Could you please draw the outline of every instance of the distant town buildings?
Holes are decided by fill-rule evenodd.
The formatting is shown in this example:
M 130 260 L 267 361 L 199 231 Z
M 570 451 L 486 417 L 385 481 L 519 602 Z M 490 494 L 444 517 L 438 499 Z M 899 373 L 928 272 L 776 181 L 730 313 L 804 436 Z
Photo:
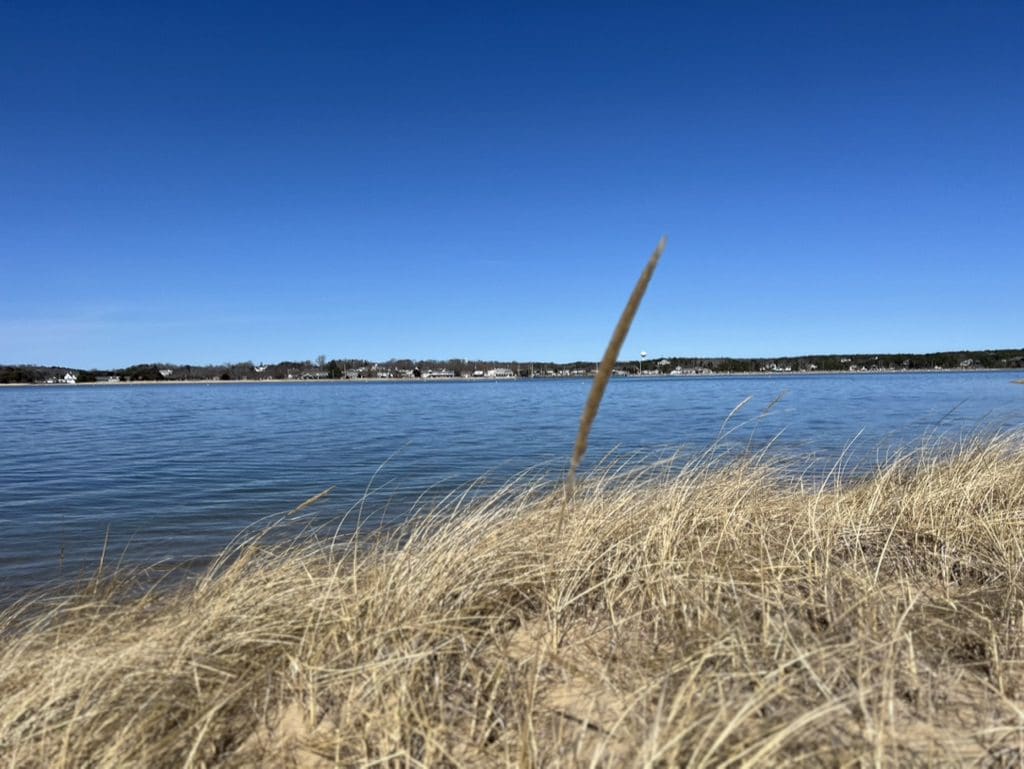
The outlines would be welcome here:
M 255 365 L 251 362 L 199 365 L 169 365 L 165 363 L 145 363 L 114 369 L 68 369 L 58 366 L 0 365 L 0 384 L 106 384 L 135 382 L 298 381 L 385 379 L 439 379 L 512 380 L 524 378 L 592 377 L 598 364 L 582 361 L 561 364 L 541 361 L 511 362 L 459 359 L 433 360 L 392 359 L 377 363 L 361 359 L 327 359 L 318 355 L 317 362 L 299 360 Z M 925 354 L 833 355 L 794 356 L 775 358 L 653 358 L 643 365 L 641 360 L 620 360 L 613 372 L 617 377 L 729 375 L 751 374 L 846 373 L 945 371 L 968 372 L 987 370 L 1024 368 L 1024 349 L 966 350 Z

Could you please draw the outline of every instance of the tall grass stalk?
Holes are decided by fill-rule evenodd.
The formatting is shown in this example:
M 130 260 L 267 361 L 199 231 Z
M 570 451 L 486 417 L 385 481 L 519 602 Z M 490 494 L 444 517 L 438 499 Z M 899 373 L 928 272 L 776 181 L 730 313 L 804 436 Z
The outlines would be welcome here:
M 568 506 L 573 494 L 577 470 L 586 452 L 591 428 L 596 417 L 606 388 L 615 366 L 623 344 L 641 302 L 666 245 L 666 237 L 662 236 L 640 276 L 615 327 L 593 380 L 582 414 L 568 473 L 565 484 L 565 499 L 558 524 L 559 532 L 564 525 Z

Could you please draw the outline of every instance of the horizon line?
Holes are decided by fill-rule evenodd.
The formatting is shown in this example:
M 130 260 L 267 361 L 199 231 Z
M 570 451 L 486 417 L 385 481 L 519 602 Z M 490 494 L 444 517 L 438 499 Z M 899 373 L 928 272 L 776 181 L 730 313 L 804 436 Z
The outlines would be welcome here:
M 647 354 L 642 352 L 640 356 L 617 359 L 621 363 L 637 362 L 644 360 L 762 361 L 808 358 L 823 358 L 848 357 L 852 358 L 877 357 L 920 357 L 980 353 L 1020 353 L 1024 357 L 1024 347 L 1018 348 L 968 348 L 952 350 L 938 350 L 916 353 L 902 351 L 882 352 L 878 351 L 786 354 L 750 356 L 740 355 L 709 355 Z M 60 368 L 88 371 L 116 370 L 144 366 L 168 365 L 180 367 L 184 366 L 204 368 L 245 365 L 262 366 L 277 366 L 291 363 L 299 365 L 319 365 L 316 358 L 299 358 L 256 363 L 251 359 L 225 361 L 217 363 L 186 363 L 155 360 L 138 361 L 124 365 L 83 367 L 63 364 L 31 363 L 0 363 L 0 367 L 11 368 L 27 367 L 38 368 Z M 393 357 L 377 360 L 361 357 L 324 357 L 324 363 L 356 361 L 378 365 L 398 361 L 443 363 L 457 361 L 464 363 L 506 363 L 526 365 L 539 363 L 560 366 L 584 363 L 596 363 L 597 359 L 580 358 L 560 361 L 538 358 L 476 358 L 454 357 Z

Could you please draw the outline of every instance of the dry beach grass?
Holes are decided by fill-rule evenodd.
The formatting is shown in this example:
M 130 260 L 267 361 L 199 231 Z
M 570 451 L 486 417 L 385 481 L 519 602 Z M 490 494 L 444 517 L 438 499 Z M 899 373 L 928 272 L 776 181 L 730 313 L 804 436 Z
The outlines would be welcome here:
M 973 444 L 946 458 L 906 457 L 863 477 L 810 486 L 761 458 L 588 475 L 581 480 L 560 536 L 561 491 L 510 490 L 459 514 L 420 519 L 404 531 L 361 547 L 305 542 L 275 548 L 250 540 L 195 585 L 128 598 L 99 584 L 56 606 L 14 609 L 3 616 L 0 668 L 0 761 L 6 766 L 491 766 L 1018 765 L 1024 755 L 1024 577 L 1024 452 L 1018 437 Z

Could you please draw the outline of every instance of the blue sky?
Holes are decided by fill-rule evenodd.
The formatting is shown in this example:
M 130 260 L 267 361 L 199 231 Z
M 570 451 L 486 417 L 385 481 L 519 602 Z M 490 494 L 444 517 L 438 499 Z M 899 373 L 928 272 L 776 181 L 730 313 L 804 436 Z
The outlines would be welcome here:
M 1024 6 L 1020 2 L 950 3 L 419 3 L 59 3 L 5 0 L 0 12 L 0 361 L 107 367 L 146 361 L 206 363 L 335 357 L 597 360 L 633 282 L 662 233 L 670 244 L 622 354 L 768 356 L 826 352 L 915 351 L 1024 346 Z

